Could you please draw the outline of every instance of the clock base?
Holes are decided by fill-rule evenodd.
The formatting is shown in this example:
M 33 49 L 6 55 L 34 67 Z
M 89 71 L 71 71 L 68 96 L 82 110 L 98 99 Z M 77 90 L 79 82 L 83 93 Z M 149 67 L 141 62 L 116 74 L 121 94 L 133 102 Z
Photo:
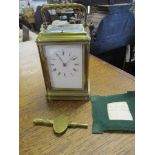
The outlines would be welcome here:
M 59 93 L 61 94 L 58 93 L 54 94 L 56 93 L 52 93 L 50 92 L 46 94 L 47 100 L 83 100 L 88 101 L 90 98 L 90 96 L 88 92 L 77 94 L 73 94 L 75 95 L 71 94 L 73 95 L 67 94 L 63 94 Z

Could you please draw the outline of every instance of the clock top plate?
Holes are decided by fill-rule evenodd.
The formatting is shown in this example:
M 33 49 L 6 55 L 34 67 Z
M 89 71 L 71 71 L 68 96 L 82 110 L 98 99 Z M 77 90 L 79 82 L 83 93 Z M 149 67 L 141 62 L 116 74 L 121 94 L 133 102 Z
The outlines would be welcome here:
M 41 31 L 38 35 L 37 39 L 36 40 L 37 43 L 41 43 L 62 42 L 83 42 L 88 43 L 90 41 L 90 37 L 83 25 L 84 24 L 66 24 L 62 25 L 49 25 L 45 31 Z

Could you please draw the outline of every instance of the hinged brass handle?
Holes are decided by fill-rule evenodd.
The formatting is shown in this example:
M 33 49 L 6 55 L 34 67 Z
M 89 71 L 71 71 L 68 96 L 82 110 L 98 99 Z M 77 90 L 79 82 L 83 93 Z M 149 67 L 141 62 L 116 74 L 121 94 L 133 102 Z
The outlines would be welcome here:
M 47 24 L 45 16 L 45 11 L 52 10 L 52 9 L 57 10 L 70 9 L 70 8 L 79 10 L 80 11 L 84 14 L 84 27 L 88 26 L 87 25 L 87 20 L 86 22 L 87 18 L 87 14 L 85 6 L 81 4 L 75 3 L 61 3 L 59 4 L 50 4 L 44 5 L 41 9 L 41 14 L 43 19 L 43 23 L 45 27 L 46 28 L 47 28 Z

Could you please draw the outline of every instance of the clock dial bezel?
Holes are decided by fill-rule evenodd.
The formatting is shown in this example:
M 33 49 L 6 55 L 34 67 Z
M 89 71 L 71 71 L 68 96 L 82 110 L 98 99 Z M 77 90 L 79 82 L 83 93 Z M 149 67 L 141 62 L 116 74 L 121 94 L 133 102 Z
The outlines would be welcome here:
M 69 89 L 73 90 L 74 89 L 79 90 L 83 90 L 84 88 L 84 81 L 83 83 L 84 75 L 84 71 L 85 71 L 83 63 L 84 63 L 84 46 L 81 44 L 77 44 L 80 45 L 82 46 L 82 53 L 81 58 L 82 56 L 82 63 L 81 61 L 82 65 L 81 63 L 82 67 L 81 65 L 82 71 L 82 78 L 81 76 L 82 80 L 81 82 L 82 86 L 81 88 L 67 88 L 59 87 L 59 88 L 52 85 L 56 85 L 51 83 L 53 83 L 52 77 L 50 77 L 50 69 L 48 63 L 49 63 L 47 59 L 46 52 L 46 51 L 45 47 L 49 45 L 46 45 L 42 48 L 44 48 L 44 55 L 47 62 L 46 64 L 47 64 L 48 73 L 49 73 L 48 77 L 50 78 L 51 88 L 51 89 L 56 90 L 71 90 Z M 77 43 L 75 44 L 70 44 L 72 45 L 74 46 L 75 45 L 76 47 Z M 57 53 L 55 53 L 59 56 L 60 56 L 59 52 Z M 51 44 L 48 46 L 53 46 Z M 61 45 L 63 44 L 59 44 L 57 45 Z M 66 44 L 64 44 L 62 45 L 66 45 Z M 55 43 L 54 45 L 56 45 Z M 68 43 L 67 46 L 68 45 L 69 45 Z M 59 49 L 57 50 L 59 51 Z M 72 53 L 73 55 L 73 52 Z M 54 75 L 54 72 L 53 73 Z M 51 74 L 52 76 L 52 73 Z M 66 73 L 65 74 L 66 76 Z

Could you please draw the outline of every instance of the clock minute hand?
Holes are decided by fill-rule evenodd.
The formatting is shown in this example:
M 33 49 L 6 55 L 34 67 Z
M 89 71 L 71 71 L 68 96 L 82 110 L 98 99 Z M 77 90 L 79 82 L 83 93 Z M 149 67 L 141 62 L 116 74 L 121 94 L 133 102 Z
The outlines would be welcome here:
M 65 64 L 60 56 L 56 53 L 56 55 L 60 60 L 63 64 L 64 67 Z

